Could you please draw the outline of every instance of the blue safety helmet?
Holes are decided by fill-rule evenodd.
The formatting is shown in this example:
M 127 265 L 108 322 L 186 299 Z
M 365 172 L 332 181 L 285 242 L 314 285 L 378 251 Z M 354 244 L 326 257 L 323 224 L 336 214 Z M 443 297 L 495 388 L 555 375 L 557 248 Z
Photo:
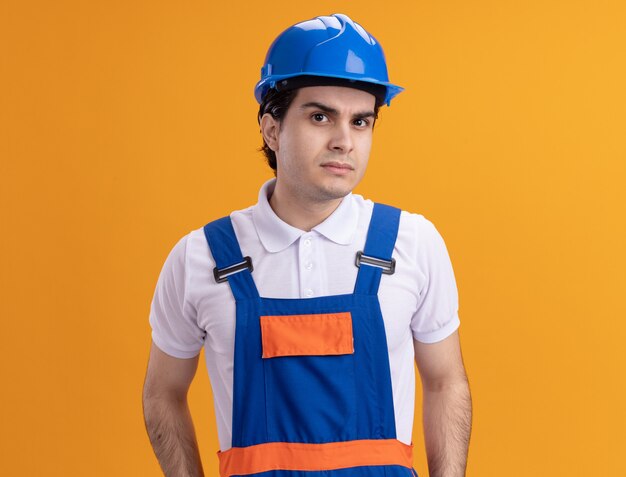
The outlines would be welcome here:
M 389 82 L 385 57 L 381 46 L 376 39 L 346 15 L 342 14 L 334 14 L 330 16 L 322 16 L 299 23 L 287 29 L 276 38 L 270 47 L 266 56 L 264 65 L 261 69 L 261 79 L 255 86 L 255 97 L 258 103 L 262 103 L 264 97 L 271 88 L 288 87 L 288 83 L 294 83 L 298 86 L 308 86 L 316 84 L 316 78 L 320 78 L 317 84 L 334 84 L 328 79 L 334 79 L 350 86 L 353 81 L 356 88 L 363 86 L 377 88 L 384 93 L 379 98 L 388 105 L 393 98 L 404 89 Z M 307 82 L 291 80 L 293 78 L 309 78 Z

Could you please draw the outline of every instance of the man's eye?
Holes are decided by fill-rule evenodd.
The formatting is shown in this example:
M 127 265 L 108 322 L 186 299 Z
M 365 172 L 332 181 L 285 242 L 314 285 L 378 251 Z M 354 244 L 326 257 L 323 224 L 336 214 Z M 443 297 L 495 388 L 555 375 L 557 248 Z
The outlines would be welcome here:
M 358 127 L 364 127 L 368 125 L 369 124 L 367 120 L 365 119 L 355 119 L 354 121 L 354 125 Z
M 315 122 L 322 122 L 326 120 L 326 115 L 325 115 L 321 113 L 315 113 L 312 117 Z

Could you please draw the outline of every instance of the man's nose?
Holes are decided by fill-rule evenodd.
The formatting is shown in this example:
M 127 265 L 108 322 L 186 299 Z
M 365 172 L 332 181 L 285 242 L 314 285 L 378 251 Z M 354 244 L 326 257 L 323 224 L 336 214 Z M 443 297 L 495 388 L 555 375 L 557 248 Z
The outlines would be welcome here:
M 329 144 L 329 149 L 338 152 L 346 154 L 352 151 L 354 145 L 353 142 L 352 131 L 349 124 L 341 123 L 337 123 L 333 129 Z

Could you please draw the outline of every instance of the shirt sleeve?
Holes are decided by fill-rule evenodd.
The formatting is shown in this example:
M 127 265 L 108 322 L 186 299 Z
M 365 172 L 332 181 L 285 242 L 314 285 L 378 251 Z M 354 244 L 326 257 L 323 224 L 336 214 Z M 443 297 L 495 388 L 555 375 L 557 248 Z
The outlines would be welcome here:
M 421 289 L 418 306 L 411 322 L 411 327 L 414 338 L 418 341 L 425 343 L 432 343 L 440 341 L 452 334 L 460 325 L 458 313 L 458 293 L 454 273 L 447 249 L 443 239 L 433 224 L 421 216 L 418 226 L 417 241 L 418 265 L 425 275 L 425 280 Z
M 205 331 L 198 326 L 194 309 L 186 300 L 186 276 L 185 269 L 186 249 L 188 236 L 185 236 L 173 247 L 163 266 L 156 287 L 152 302 L 149 321 L 152 329 L 152 339 L 158 348 L 169 355 L 178 358 L 190 358 L 196 356 L 200 351 L 204 343 Z

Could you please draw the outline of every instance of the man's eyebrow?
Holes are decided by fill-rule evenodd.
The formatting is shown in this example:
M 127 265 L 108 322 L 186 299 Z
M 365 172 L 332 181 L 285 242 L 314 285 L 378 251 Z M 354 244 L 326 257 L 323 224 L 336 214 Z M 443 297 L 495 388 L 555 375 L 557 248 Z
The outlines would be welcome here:
M 338 115 L 339 113 L 340 112 L 336 109 L 318 102 L 309 102 L 300 106 L 300 109 L 305 110 L 303 109 L 313 108 L 318 109 L 326 113 L 333 115 Z
M 314 102 L 309 102 L 300 106 L 300 110 L 304 110 L 308 108 L 313 108 L 318 109 L 324 112 L 335 116 L 339 115 L 339 111 L 336 109 L 318 102 L 312 101 Z M 360 118 L 375 117 L 375 112 L 372 110 L 367 110 L 362 112 L 358 112 L 353 115 L 353 118 Z

